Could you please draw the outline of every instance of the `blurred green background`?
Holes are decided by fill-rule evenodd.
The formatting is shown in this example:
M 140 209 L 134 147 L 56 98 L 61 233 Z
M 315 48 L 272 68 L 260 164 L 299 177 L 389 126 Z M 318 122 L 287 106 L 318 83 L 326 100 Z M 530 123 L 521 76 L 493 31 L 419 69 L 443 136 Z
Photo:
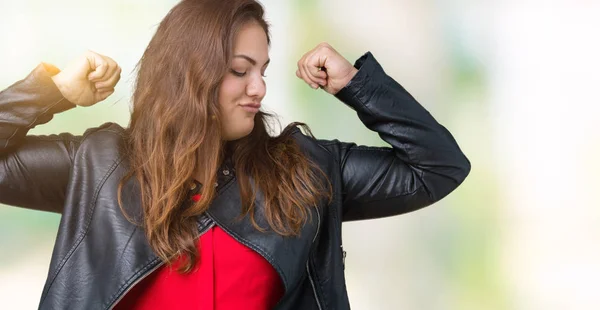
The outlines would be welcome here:
M 600 296 L 595 288 L 600 278 L 600 201 L 597 194 L 600 171 L 600 99 L 597 89 L 600 84 L 599 2 L 583 1 L 367 0 L 265 0 L 266 15 L 272 26 L 271 64 L 266 79 L 268 90 L 263 105 L 280 116 L 283 125 L 295 120 L 306 122 L 318 138 L 350 141 L 367 145 L 385 145 L 376 135 L 363 127 L 353 111 L 322 91 L 314 91 L 295 77 L 296 60 L 319 43 L 326 40 L 352 62 L 366 51 L 371 51 L 390 75 L 410 91 L 454 136 L 473 164 L 472 172 L 461 187 L 439 203 L 416 212 L 392 218 L 343 224 L 348 292 L 353 309 L 457 309 L 461 310 L 502 309 L 600 309 Z M 0 2 L 0 89 L 27 75 L 41 60 L 62 67 L 88 48 L 117 60 L 123 69 L 122 79 L 111 98 L 91 108 L 78 108 L 58 115 L 49 123 L 34 129 L 32 133 L 82 132 L 86 129 L 109 121 L 127 125 L 134 66 L 163 16 L 177 1 L 135 0 L 76 1 L 72 0 L 24 0 Z M 0 309 L 37 309 L 60 216 L 0 205 Z

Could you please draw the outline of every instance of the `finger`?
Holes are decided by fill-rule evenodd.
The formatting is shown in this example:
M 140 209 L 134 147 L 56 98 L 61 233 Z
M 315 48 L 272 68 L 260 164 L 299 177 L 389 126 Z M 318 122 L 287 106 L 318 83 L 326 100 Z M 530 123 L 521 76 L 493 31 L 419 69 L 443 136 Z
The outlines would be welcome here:
M 319 51 L 322 49 L 318 46 L 305 55 L 303 62 L 304 67 L 306 75 L 310 78 L 312 82 L 317 84 L 322 85 L 326 84 L 326 80 L 327 74 L 319 70 L 324 65 L 326 58 L 322 61 L 321 60 L 322 57 L 319 55 L 323 54 Z
M 307 82 L 303 77 L 300 71 L 300 69 L 297 69 L 295 73 L 297 77 L 303 80 L 308 84 L 309 84 L 309 86 L 313 88 L 317 88 L 318 86 L 313 83 L 311 82 L 313 81 Z
M 317 84 L 322 85 L 326 83 L 326 78 L 327 76 L 325 72 L 319 70 L 319 68 L 308 65 L 305 68 L 306 73 L 311 80 L 312 81 Z
M 298 71 L 300 71 L 300 75 L 306 84 L 308 84 L 310 87 L 315 89 L 319 86 L 309 78 L 304 67 L 305 67 L 304 63 L 306 62 L 306 58 L 308 55 L 308 53 L 298 60 Z
M 325 80 L 327 79 L 327 75 L 326 71 L 322 70 L 324 69 L 320 67 L 315 67 L 315 68 L 310 70 L 311 74 L 316 78 Z
M 104 75 L 100 78 L 95 81 L 97 82 L 101 82 L 106 81 L 112 78 L 117 72 L 120 68 L 116 62 L 112 59 L 108 57 L 104 56 L 103 57 L 104 61 L 105 60 L 108 67 Z
M 308 65 L 308 71 L 311 76 L 315 79 L 319 81 L 319 85 L 323 86 L 327 85 L 327 81 L 328 75 L 325 69 L 327 65 L 327 59 L 328 59 L 326 51 L 320 44 L 315 50 L 307 61 Z
M 309 74 L 312 79 L 313 80 L 317 81 L 319 85 L 325 85 L 327 82 L 327 73 L 320 68 L 321 67 L 315 67 L 309 66 L 308 65 L 307 70 Z
M 311 83 L 311 82 L 306 76 L 303 71 L 302 66 L 303 61 L 305 56 L 303 56 L 297 63 L 297 68 L 296 75 L 300 78 L 306 83 L 310 85 Z
M 310 71 L 312 69 L 310 65 L 308 64 L 307 60 L 305 60 L 301 68 L 301 73 L 307 77 L 308 79 L 308 83 L 314 88 L 318 88 L 318 85 L 322 85 L 326 83 L 325 79 L 319 78 L 313 75 Z M 313 86 L 317 84 L 317 87 Z
M 114 88 L 120 79 L 121 75 L 121 68 L 117 66 L 117 67 L 113 72 L 112 74 L 107 77 L 109 78 L 101 81 L 102 82 L 97 82 L 94 84 L 97 89 L 112 88 Z
M 327 64 L 327 55 L 323 51 L 323 49 L 319 49 L 319 50 L 313 53 L 307 60 L 307 64 L 309 73 L 316 78 L 322 79 L 326 79 L 327 75 L 325 71 L 321 68 L 325 68 Z
M 92 72 L 88 75 L 88 79 L 93 82 L 100 81 L 109 77 L 113 73 L 117 66 L 116 62 L 110 58 L 99 54 L 92 51 L 88 51 L 85 55 L 90 65 Z
M 102 61 L 102 63 L 95 67 L 92 67 L 92 72 L 88 75 L 88 79 L 93 82 L 96 81 L 101 80 L 102 78 L 106 73 L 108 69 L 108 64 L 107 64 L 102 60 L 96 60 L 95 59 L 96 65 L 98 61 Z
M 298 70 L 302 79 L 312 88 L 315 89 L 319 88 L 317 83 L 312 81 L 308 76 L 308 75 L 305 70 L 303 63 L 304 58 L 303 58 L 299 61 L 298 66 Z
M 114 93 L 114 89 L 102 89 L 104 90 L 100 91 L 97 92 L 95 97 L 97 102 L 104 100 Z

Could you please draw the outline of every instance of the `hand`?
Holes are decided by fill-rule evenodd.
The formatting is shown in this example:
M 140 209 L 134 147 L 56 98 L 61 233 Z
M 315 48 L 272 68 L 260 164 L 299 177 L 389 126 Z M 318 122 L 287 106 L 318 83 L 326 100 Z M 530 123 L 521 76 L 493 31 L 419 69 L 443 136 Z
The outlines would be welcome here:
M 91 51 L 88 51 L 70 63 L 64 70 L 52 77 L 52 79 L 64 97 L 71 102 L 79 106 L 90 106 L 105 99 L 114 92 L 114 88 L 120 78 L 121 69 L 113 59 L 96 53 Z
M 358 71 L 351 63 L 342 56 L 332 47 L 327 43 L 321 43 L 315 48 L 304 55 L 297 63 L 298 67 L 296 75 L 303 80 L 310 86 L 315 89 L 321 87 L 330 94 L 335 94 L 345 87 Z

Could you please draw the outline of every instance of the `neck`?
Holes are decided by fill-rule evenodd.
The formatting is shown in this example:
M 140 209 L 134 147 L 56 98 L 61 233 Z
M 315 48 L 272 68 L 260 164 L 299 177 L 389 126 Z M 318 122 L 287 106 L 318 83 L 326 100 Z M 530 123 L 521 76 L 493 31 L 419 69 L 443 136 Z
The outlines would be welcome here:
M 200 160 L 199 159 L 196 170 L 193 175 L 193 178 L 199 182 L 202 184 L 207 176 L 206 174 L 207 172 L 202 163 L 204 161 Z M 219 160 L 217 166 L 217 167 L 221 167 L 223 164 L 225 155 L 223 154 Z

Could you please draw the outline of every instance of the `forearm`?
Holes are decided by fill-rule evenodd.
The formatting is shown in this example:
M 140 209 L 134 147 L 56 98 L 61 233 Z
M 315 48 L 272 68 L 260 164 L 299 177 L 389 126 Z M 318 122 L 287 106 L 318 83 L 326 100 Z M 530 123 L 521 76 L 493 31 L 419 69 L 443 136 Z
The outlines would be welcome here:
M 391 145 L 397 157 L 403 162 L 417 172 L 415 175 L 420 176 L 422 184 L 417 186 L 426 186 L 433 201 L 440 199 L 451 191 L 462 182 L 469 172 L 470 168 L 469 162 L 450 133 L 432 117 L 430 113 L 422 106 L 400 85 L 387 75 L 371 54 L 367 53 L 356 62 L 359 71 L 345 88 L 341 90 L 336 96 L 356 111 L 362 122 L 370 129 L 378 133 L 382 139 Z
M 56 74 L 58 69 L 50 65 L 44 64 L 40 64 L 24 79 L 15 83 L 4 90 L 0 92 L 0 152 L 4 152 L 13 147 L 26 135 L 28 130 L 40 124 L 46 123 L 52 118 L 54 114 L 73 108 L 75 105 L 64 99 L 58 88 L 52 80 L 52 75 Z

